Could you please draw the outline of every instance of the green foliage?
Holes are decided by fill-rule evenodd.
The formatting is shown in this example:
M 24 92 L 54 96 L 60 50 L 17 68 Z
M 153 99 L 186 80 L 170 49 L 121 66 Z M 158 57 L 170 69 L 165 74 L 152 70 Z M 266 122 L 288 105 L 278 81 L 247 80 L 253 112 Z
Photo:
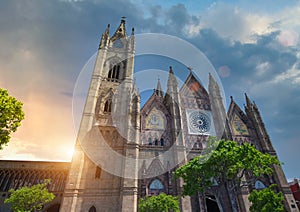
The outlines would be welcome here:
M 272 164 L 280 164 L 276 157 L 265 154 L 259 151 L 253 146 L 247 143 L 240 145 L 233 141 L 227 141 L 223 140 L 217 141 L 215 137 L 210 137 L 208 141 L 210 148 L 215 145 L 214 143 L 218 144 L 217 148 L 209 154 L 203 154 L 196 157 L 186 164 L 179 168 L 175 172 L 175 176 L 180 177 L 184 180 L 183 191 L 183 195 L 192 195 L 198 192 L 204 192 L 215 183 L 215 186 L 222 186 L 226 185 L 230 182 L 235 186 L 239 186 L 242 178 L 245 172 L 251 173 L 253 177 L 252 181 L 263 175 L 273 173 Z
M 159 194 L 161 195 L 155 196 L 147 197 L 144 199 L 140 199 L 138 207 L 139 211 L 140 212 L 168 212 L 171 210 L 174 212 L 179 212 L 179 206 L 178 197 L 174 197 L 171 195 L 167 195 L 163 193 Z
M 6 144 L 9 142 L 10 136 L 11 133 L 16 131 L 19 126 L 20 126 L 20 122 L 24 119 L 24 113 L 22 110 L 22 103 L 17 100 L 13 97 L 9 96 L 8 91 L 0 88 L 0 149 L 2 149 L 2 145 Z
M 55 195 L 49 192 L 47 188 L 48 184 L 50 184 L 50 180 L 48 179 L 43 182 L 44 183 L 34 185 L 30 187 L 26 186 L 16 190 L 12 189 L 8 190 L 11 194 L 9 198 L 4 201 L 5 204 L 11 204 L 11 207 L 13 211 L 22 212 L 30 212 L 38 210 L 41 210 L 45 204 L 52 201 L 55 197 Z
M 281 192 L 277 193 L 273 190 L 276 186 L 276 184 L 272 184 L 270 187 L 257 191 L 258 190 L 253 190 L 249 196 L 249 201 L 253 203 L 252 204 L 250 208 L 250 212 L 282 212 L 284 211 L 283 200 L 284 198 Z

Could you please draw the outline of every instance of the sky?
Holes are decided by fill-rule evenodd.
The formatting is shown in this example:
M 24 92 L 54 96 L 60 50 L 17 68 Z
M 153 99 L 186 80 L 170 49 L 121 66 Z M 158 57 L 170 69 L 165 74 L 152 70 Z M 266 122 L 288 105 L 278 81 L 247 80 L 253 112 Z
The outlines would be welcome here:
M 126 16 L 127 32 L 134 26 L 135 34 L 146 33 L 162 33 L 178 37 L 191 43 L 203 52 L 219 74 L 227 100 L 227 109 L 231 95 L 243 110 L 245 91 L 259 108 L 271 139 L 280 159 L 284 163 L 283 168 L 288 179 L 300 176 L 298 167 L 300 144 L 299 120 L 300 116 L 300 42 L 299 38 L 300 28 L 300 0 L 255 0 L 185 1 L 175 0 L 169 1 L 147 0 L 53 0 L 49 1 L 21 0 L 0 0 L 0 87 L 8 90 L 10 94 L 24 103 L 25 119 L 17 132 L 13 134 L 11 141 L 0 153 L 0 159 L 25 160 L 46 160 L 59 161 L 70 160 L 76 135 L 73 123 L 72 106 L 73 90 L 81 70 L 88 60 L 97 50 L 101 36 L 109 22 L 111 26 L 111 32 L 117 28 L 122 16 Z

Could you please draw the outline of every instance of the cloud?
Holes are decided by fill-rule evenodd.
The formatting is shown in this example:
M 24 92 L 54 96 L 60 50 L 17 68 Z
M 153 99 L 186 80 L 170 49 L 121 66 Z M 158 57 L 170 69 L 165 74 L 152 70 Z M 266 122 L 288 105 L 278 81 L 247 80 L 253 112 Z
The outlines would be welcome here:
M 291 68 L 280 74 L 276 76 L 272 82 L 277 83 L 281 82 L 288 83 L 296 84 L 300 85 L 300 73 L 299 64 L 297 63 L 295 63 Z

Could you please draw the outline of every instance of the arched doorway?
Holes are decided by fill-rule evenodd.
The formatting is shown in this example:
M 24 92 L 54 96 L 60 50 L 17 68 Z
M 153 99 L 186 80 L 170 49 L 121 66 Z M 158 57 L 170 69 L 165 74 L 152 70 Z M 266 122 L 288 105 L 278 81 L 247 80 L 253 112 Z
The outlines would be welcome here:
M 207 212 L 220 212 L 219 208 L 214 196 L 208 196 L 206 199 L 206 204 Z
M 89 212 L 96 212 L 96 210 L 95 206 L 92 206 L 89 210 Z

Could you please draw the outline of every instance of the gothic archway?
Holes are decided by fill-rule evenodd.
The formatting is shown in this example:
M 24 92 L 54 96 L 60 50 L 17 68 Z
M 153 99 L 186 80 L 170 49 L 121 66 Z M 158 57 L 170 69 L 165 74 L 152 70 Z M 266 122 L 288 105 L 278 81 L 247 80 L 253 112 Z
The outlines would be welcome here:
M 96 210 L 95 206 L 92 206 L 89 210 L 88 212 L 96 212 Z
M 220 212 L 219 208 L 214 196 L 208 196 L 205 201 L 206 201 L 206 204 L 207 212 Z

